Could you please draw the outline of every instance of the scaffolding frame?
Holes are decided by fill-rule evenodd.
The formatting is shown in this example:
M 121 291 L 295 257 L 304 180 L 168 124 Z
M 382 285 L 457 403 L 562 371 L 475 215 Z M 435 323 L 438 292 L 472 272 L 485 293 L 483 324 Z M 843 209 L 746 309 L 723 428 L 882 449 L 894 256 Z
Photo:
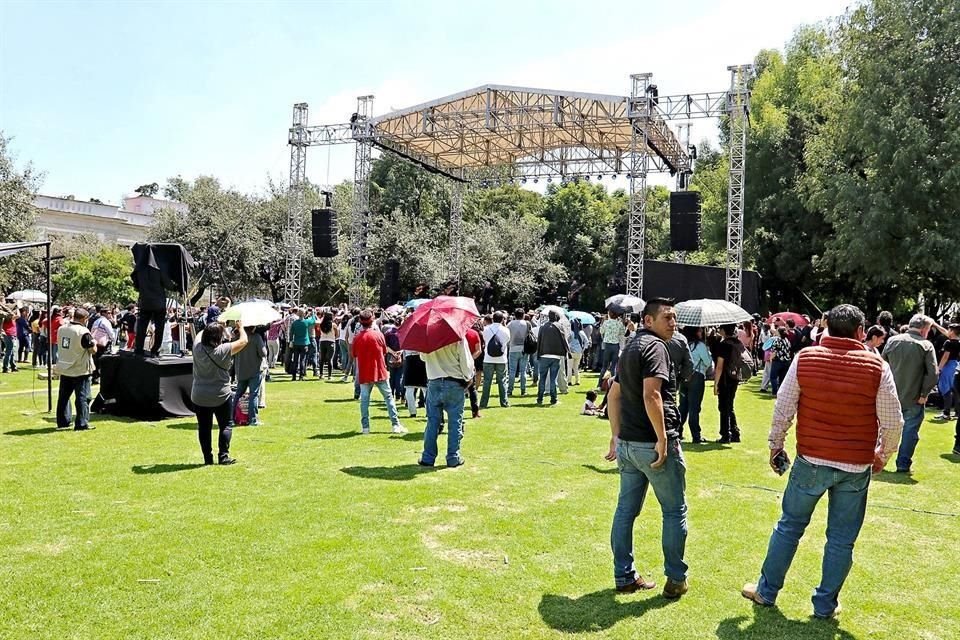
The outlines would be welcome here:
M 297 103 L 288 139 L 291 149 L 290 198 L 285 239 L 285 291 L 289 302 L 299 304 L 307 147 L 355 143 L 354 197 L 349 261 L 354 274 L 349 294 L 351 304 L 362 304 L 368 262 L 367 241 L 370 231 L 369 181 L 373 148 L 392 153 L 451 181 L 451 211 L 447 270 L 449 279 L 459 284 L 462 259 L 462 214 L 464 191 L 469 185 L 484 186 L 506 182 L 591 180 L 626 175 L 629 183 L 627 262 L 627 293 L 642 296 L 645 241 L 647 175 L 652 171 L 684 176 L 693 170 L 686 143 L 670 129 L 669 121 L 729 115 L 731 155 L 728 225 L 726 298 L 740 303 L 743 247 L 743 204 L 749 92 L 752 65 L 731 66 L 731 85 L 729 91 L 659 96 L 650 73 L 632 74 L 630 96 L 558 91 L 499 85 L 485 85 L 446 97 L 373 117 L 373 96 L 358 96 L 357 109 L 348 123 L 308 126 L 306 103 Z

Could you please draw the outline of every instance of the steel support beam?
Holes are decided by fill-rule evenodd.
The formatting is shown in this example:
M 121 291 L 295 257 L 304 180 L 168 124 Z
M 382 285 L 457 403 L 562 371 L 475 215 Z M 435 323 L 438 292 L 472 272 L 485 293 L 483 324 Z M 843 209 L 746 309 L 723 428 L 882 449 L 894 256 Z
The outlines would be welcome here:
M 465 187 L 463 182 L 455 181 L 451 183 L 450 219 L 448 257 L 448 277 L 449 281 L 456 283 L 459 288 L 461 270 L 463 242 L 462 225 L 463 200 Z
M 642 297 L 645 242 L 646 186 L 649 165 L 648 144 L 648 131 L 652 105 L 647 91 L 652 74 L 648 73 L 631 74 L 631 94 L 628 107 L 628 116 L 633 124 L 629 158 L 630 158 L 629 187 L 626 293 Z
M 308 103 L 296 103 L 293 109 L 293 122 L 289 132 L 288 142 L 291 148 L 288 200 L 288 214 L 283 238 L 285 265 L 284 274 L 284 297 L 290 305 L 299 305 L 301 296 L 301 277 L 303 248 L 304 202 L 306 183 L 306 152 L 309 145 L 305 131 L 308 121 Z
M 372 136 L 368 120 L 372 114 L 374 95 L 358 96 L 357 111 L 351 120 L 353 138 L 356 142 L 354 186 L 354 197 L 351 228 L 352 243 L 350 257 L 350 262 L 353 272 L 353 279 L 349 294 L 349 301 L 352 306 L 360 306 L 363 302 L 363 291 L 366 280 L 368 262 L 367 245 L 370 218 L 369 181 L 372 165 Z
M 725 299 L 740 306 L 742 298 L 742 280 L 744 233 L 743 234 L 745 170 L 747 134 L 749 123 L 749 92 L 748 85 L 753 69 L 753 65 L 728 66 L 731 73 L 731 85 L 728 97 L 729 129 L 729 174 Z

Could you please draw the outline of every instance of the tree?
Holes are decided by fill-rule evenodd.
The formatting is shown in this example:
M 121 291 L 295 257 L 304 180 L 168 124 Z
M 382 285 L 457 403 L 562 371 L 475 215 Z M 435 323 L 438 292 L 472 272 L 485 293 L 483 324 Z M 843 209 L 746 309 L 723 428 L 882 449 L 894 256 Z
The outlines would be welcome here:
M 150 197 L 154 197 L 159 190 L 159 184 L 155 182 L 149 184 L 141 185 L 134 191 L 142 196 Z
M 810 170 L 804 184 L 808 204 L 822 209 L 833 231 L 827 241 L 823 259 L 826 268 L 854 284 L 869 307 L 892 305 L 898 299 L 916 300 L 921 291 L 928 300 L 960 299 L 960 251 L 960 225 L 955 224 L 960 198 L 956 186 L 960 180 L 960 83 L 960 6 L 953 0 L 875 0 L 857 7 L 842 23 L 838 35 L 841 62 L 845 72 L 842 89 L 843 99 L 831 106 L 830 118 L 809 151 Z
M 22 170 L 17 169 L 14 158 L 9 147 L 10 139 L 0 132 L 0 242 L 22 242 L 34 239 L 34 225 L 36 214 L 33 204 L 33 200 L 40 183 L 41 177 L 29 162 Z M 0 258 L 0 291 L 8 292 L 21 288 L 38 286 L 43 272 L 43 263 L 39 253 L 22 252 L 5 258 Z
M 133 286 L 130 275 L 133 269 L 133 261 L 131 251 L 118 247 L 107 247 L 98 245 L 96 252 L 86 252 L 64 259 L 62 270 L 53 277 L 56 294 L 54 299 L 76 302 L 88 302 L 110 304 L 116 303 L 125 304 L 136 300 L 137 293 Z

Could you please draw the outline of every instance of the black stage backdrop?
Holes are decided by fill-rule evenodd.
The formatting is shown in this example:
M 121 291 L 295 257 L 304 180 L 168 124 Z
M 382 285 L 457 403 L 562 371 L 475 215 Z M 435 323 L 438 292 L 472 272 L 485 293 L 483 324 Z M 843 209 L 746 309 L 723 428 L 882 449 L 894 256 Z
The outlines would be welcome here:
M 725 299 L 725 268 L 719 267 L 671 263 L 645 259 L 644 266 L 643 299 L 658 297 L 675 298 L 677 302 L 694 299 Z M 741 307 L 751 313 L 760 313 L 760 275 L 754 271 L 744 270 L 742 274 Z
M 102 401 L 102 410 L 110 414 L 140 418 L 157 419 L 173 416 L 194 416 L 194 406 L 190 400 L 193 361 L 191 357 L 164 356 L 160 359 L 137 357 L 130 352 L 123 351 L 115 355 L 105 355 L 100 359 L 101 373 L 100 395 L 97 399 L 98 406 Z

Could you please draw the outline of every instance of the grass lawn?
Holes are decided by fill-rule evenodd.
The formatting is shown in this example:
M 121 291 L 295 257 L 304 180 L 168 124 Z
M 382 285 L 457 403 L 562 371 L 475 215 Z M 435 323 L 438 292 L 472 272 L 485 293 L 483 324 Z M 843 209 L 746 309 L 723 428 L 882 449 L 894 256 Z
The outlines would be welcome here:
M 618 488 L 615 467 L 602 459 L 608 440 L 608 422 L 577 415 L 587 385 L 577 387 L 554 408 L 535 408 L 532 398 L 515 398 L 511 409 L 492 408 L 466 424 L 463 468 L 429 470 L 416 466 L 425 418 L 403 420 L 411 434 L 393 437 L 381 403 L 373 407 L 373 435 L 362 437 L 351 385 L 279 378 L 269 385 L 264 427 L 235 429 L 231 453 L 240 461 L 233 467 L 203 467 L 192 418 L 150 423 L 96 416 L 92 433 L 54 432 L 53 416 L 45 414 L 44 384 L 25 372 L 0 375 L 0 638 L 251 638 L 768 638 L 802 639 L 959 638 L 960 458 L 951 456 L 953 425 L 926 421 L 912 477 L 886 473 L 875 478 L 853 569 L 841 598 L 845 609 L 838 623 L 811 620 L 810 595 L 819 578 L 826 509 L 821 505 L 800 548 L 776 608 L 756 608 L 738 595 L 742 583 L 756 580 L 785 483 L 767 467 L 766 439 L 773 403 L 751 381 L 736 401 L 745 442 L 737 446 L 684 446 L 688 472 L 690 593 L 677 603 L 661 598 L 660 512 L 652 493 L 636 528 L 638 569 L 658 582 L 658 591 L 622 596 L 613 591 L 609 530 Z M 717 412 L 709 394 L 704 417 L 705 435 L 716 439 Z M 10 394 L 36 385 L 37 394 Z

